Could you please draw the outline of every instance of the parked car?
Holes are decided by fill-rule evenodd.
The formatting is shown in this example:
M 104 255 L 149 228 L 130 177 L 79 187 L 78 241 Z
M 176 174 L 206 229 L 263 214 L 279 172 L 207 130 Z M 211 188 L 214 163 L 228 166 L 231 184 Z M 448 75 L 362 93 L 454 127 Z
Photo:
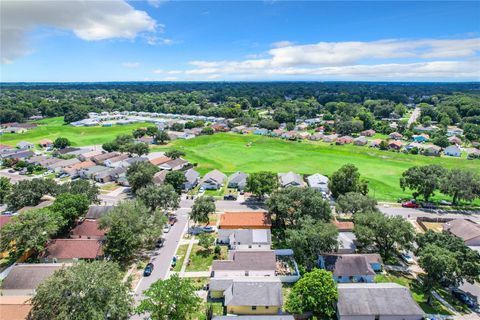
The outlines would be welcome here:
M 423 202 L 420 204 L 422 208 L 429 209 L 436 209 L 437 207 L 432 203 Z
M 17 172 L 13 169 L 11 169 L 7 171 L 9 172 L 7 173 L 13 173 Z
M 179 220 L 175 217 L 177 216 L 170 215 L 168 218 L 169 224 L 172 226 Z
M 153 263 L 148 263 L 145 268 L 144 271 L 143 276 L 150 276 L 153 271 L 154 267 Z
M 225 195 L 223 198 L 223 200 L 233 200 L 233 201 L 237 200 L 237 197 L 235 195 L 229 194 L 230 195 Z
M 175 255 L 172 259 L 171 263 L 171 267 L 175 267 L 177 262 L 177 259 Z
M 171 227 L 171 225 L 169 224 L 165 224 L 163 230 L 164 233 L 168 233 L 170 231 Z
M 165 239 L 164 238 L 160 238 L 156 241 L 155 246 L 156 248 L 160 248 L 164 246 Z
M 409 200 L 411 201 L 407 201 L 402 203 L 402 207 L 407 208 L 419 208 L 419 206 L 416 202 L 415 200 Z
M 470 308 L 475 308 L 477 304 L 477 303 L 475 300 L 475 299 L 465 292 L 459 289 L 453 289 L 452 291 L 452 295 Z
M 203 230 L 203 232 L 210 233 L 214 232 L 214 230 L 215 232 L 214 227 L 210 226 L 206 226 L 202 228 Z
M 440 199 L 439 204 L 444 205 L 452 205 L 452 202 L 445 200 L 441 200 Z
M 414 264 L 415 262 L 412 256 L 412 255 L 407 252 L 402 252 L 400 255 L 401 259 L 408 264 Z

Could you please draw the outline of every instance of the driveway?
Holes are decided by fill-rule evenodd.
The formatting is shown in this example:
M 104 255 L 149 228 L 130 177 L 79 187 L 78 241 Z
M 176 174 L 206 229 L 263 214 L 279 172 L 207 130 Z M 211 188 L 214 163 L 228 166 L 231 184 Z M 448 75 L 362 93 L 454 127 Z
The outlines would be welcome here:
M 408 128 L 412 123 L 416 122 L 417 118 L 420 116 L 421 110 L 420 108 L 416 107 L 412 113 L 408 121 L 407 126 Z

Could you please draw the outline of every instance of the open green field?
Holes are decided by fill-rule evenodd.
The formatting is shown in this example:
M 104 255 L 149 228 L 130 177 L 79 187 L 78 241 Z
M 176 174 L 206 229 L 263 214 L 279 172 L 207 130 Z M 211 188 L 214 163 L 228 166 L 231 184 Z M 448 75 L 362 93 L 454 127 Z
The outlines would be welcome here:
M 213 169 L 217 169 L 227 174 L 240 170 L 249 173 L 264 170 L 276 172 L 285 172 L 292 171 L 302 174 L 310 174 L 318 172 L 326 175 L 330 175 L 344 164 L 351 163 L 358 167 L 362 176 L 369 180 L 371 192 L 378 200 L 394 201 L 401 197 L 408 196 L 408 193 L 402 191 L 399 186 L 399 179 L 402 173 L 410 167 L 416 165 L 439 164 L 448 168 L 468 168 L 472 170 L 480 170 L 480 161 L 446 158 L 439 158 L 385 151 L 351 145 L 336 146 L 320 142 L 312 142 L 308 141 L 296 142 L 286 141 L 274 138 L 251 135 L 240 135 L 232 133 L 223 133 L 210 136 L 203 136 L 189 140 L 177 140 L 172 142 L 164 148 L 176 148 L 186 151 L 186 159 L 194 163 L 198 163 L 198 171 L 203 174 Z M 155 147 L 155 149 L 162 149 L 162 147 Z
M 63 117 L 57 117 L 41 120 L 36 122 L 39 126 L 22 134 L 5 134 L 0 137 L 0 142 L 3 144 L 14 146 L 19 142 L 23 140 L 36 144 L 42 139 L 49 139 L 54 140 L 58 137 L 65 137 L 69 139 L 74 146 L 97 145 L 113 140 L 119 134 L 131 133 L 134 129 L 151 125 L 146 123 L 139 123 L 127 125 L 120 125 L 109 127 L 76 127 L 69 125 L 65 125 L 63 121 Z

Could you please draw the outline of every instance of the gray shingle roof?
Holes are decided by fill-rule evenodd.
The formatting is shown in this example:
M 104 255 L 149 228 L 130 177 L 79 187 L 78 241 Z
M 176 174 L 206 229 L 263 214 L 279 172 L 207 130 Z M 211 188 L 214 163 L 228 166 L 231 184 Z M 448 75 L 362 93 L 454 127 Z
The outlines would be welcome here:
M 213 271 L 220 270 L 243 270 L 247 271 L 254 270 L 276 270 L 276 258 L 274 250 L 259 250 L 257 251 L 230 251 L 230 260 L 217 260 L 213 261 L 212 268 Z
M 228 181 L 229 184 L 232 184 L 231 183 L 239 185 L 240 184 L 245 184 L 248 176 L 247 174 L 239 171 L 236 172 L 229 176 Z
M 380 283 L 376 284 L 372 283 L 351 283 L 347 284 L 338 284 L 338 292 L 339 294 L 337 306 L 339 316 L 372 316 L 376 315 L 385 316 L 414 316 L 410 319 L 422 319 L 424 313 L 420 307 L 416 304 L 407 288 L 394 283 Z
M 231 286 L 224 292 L 225 300 L 224 304 L 227 306 L 276 306 L 281 307 L 283 303 L 282 294 L 282 286 L 280 280 L 275 278 L 268 281 L 252 281 L 248 279 L 244 280 L 234 280 Z
M 474 238 L 480 237 L 480 225 L 465 219 L 455 219 L 444 224 L 443 226 L 444 230 L 448 231 L 454 235 L 466 241 L 470 240 Z
M 202 180 L 202 183 L 209 180 L 214 181 L 214 182 L 219 184 L 223 184 L 226 178 L 226 175 L 218 170 L 215 169 L 207 173 Z
M 17 290 L 36 289 L 40 283 L 53 274 L 57 270 L 59 270 L 62 266 L 62 264 L 57 264 L 49 263 L 47 264 L 18 264 L 14 266 L 3 281 L 1 287 L 4 290 Z
M 332 272 L 334 276 L 343 277 L 357 276 L 362 275 L 376 275 L 369 263 L 369 260 L 364 255 L 358 254 L 344 254 L 342 255 L 324 255 L 325 263 L 325 269 Z
M 88 211 L 86 217 L 86 219 L 98 219 L 108 212 L 114 208 L 114 206 L 91 206 Z
M 187 169 L 184 174 L 187 182 L 190 183 L 195 183 L 200 176 L 200 174 L 196 171 L 193 169 Z
M 305 184 L 304 183 L 301 177 L 297 174 L 293 172 L 290 172 L 286 173 L 281 173 L 279 174 L 280 182 L 282 186 L 293 185 L 303 186 Z

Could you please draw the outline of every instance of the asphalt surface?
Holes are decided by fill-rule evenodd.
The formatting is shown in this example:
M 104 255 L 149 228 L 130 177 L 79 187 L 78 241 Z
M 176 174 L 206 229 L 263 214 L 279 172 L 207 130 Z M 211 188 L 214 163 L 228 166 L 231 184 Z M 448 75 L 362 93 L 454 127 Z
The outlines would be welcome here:
M 417 209 L 410 208 L 394 207 L 379 205 L 378 208 L 380 211 L 387 215 L 394 215 L 401 216 L 407 219 L 415 219 L 418 217 L 444 218 L 461 219 L 469 219 L 478 223 L 480 223 L 480 213 L 464 212 L 457 212 L 437 210 Z

